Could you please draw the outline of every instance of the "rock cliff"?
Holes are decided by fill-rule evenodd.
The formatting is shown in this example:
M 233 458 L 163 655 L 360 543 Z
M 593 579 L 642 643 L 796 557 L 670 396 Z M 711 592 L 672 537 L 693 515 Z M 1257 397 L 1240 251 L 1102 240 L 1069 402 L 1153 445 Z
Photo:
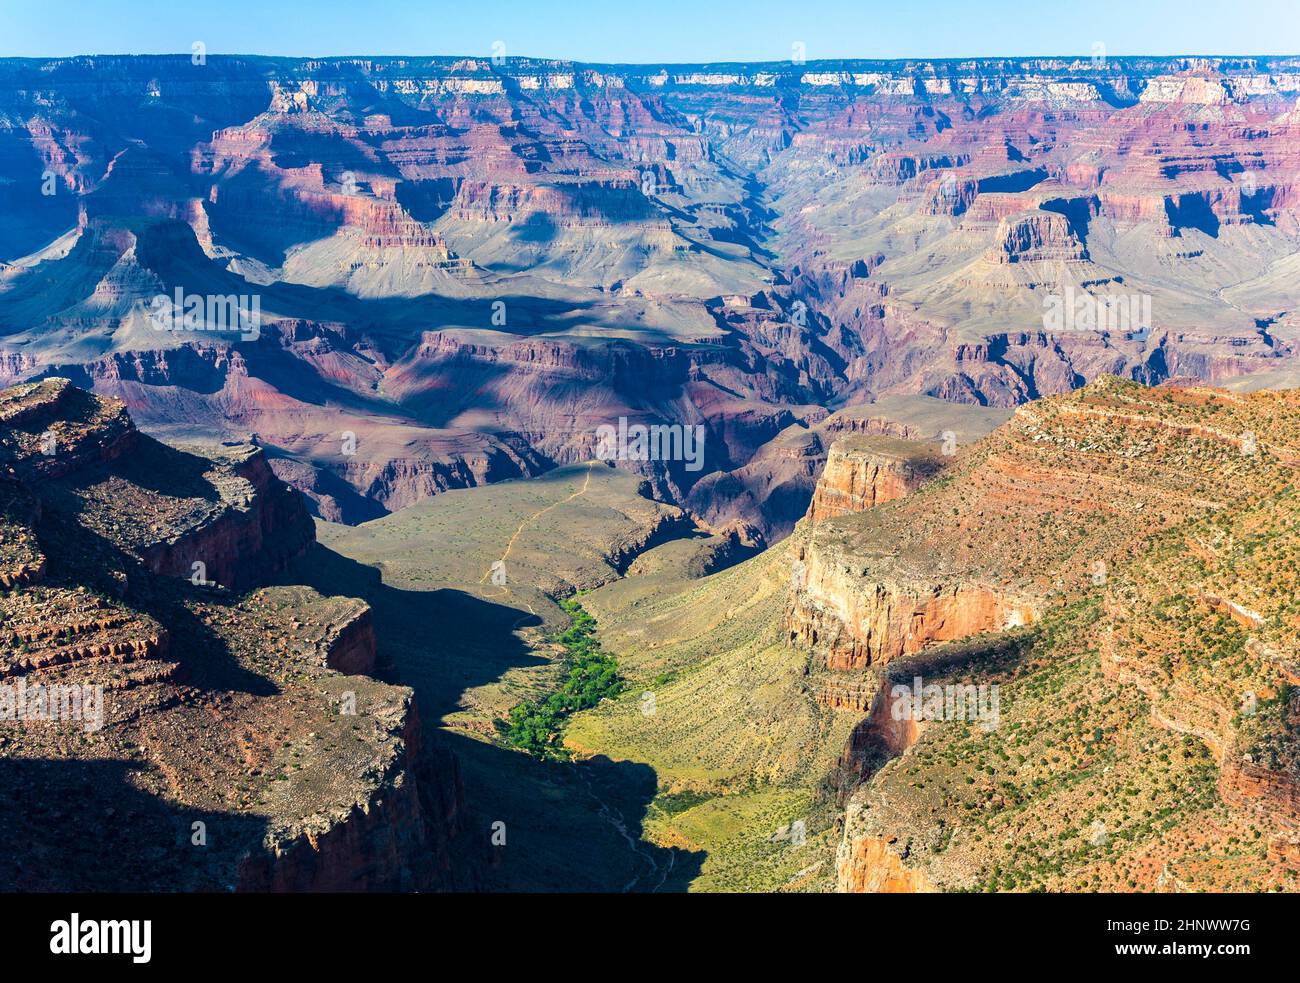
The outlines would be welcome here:
M 786 617 L 790 636 L 825 663 L 834 705 L 864 714 L 841 764 L 863 778 L 849 799 L 837 873 L 840 890 L 1053 889 L 1288 886 L 1297 827 L 1292 642 L 1282 557 L 1291 549 L 1293 482 L 1300 406 L 1290 392 L 1243 396 L 1207 389 L 1148 389 L 1105 379 L 1071 395 L 1035 403 L 967 452 L 939 478 L 907 498 L 807 528 Z M 938 713 L 919 721 L 906 710 L 916 684 L 937 693 L 1002 689 L 991 718 Z M 1248 833 L 1259 847 L 1237 856 L 1230 843 Z M 861 676 L 856 700 L 837 675 Z M 1126 790 L 1119 801 L 1095 796 L 1113 784 Z M 1017 849 L 1005 849 L 1001 832 L 1017 829 Z
M 938 472 L 943 465 L 943 458 L 936 449 L 920 447 L 914 442 L 884 439 L 841 437 L 831 446 L 808 511 L 808 520 L 813 523 L 847 513 L 858 512 L 905 496 Z
M 314 540 L 313 527 L 299 497 L 274 477 L 259 449 L 249 447 L 174 448 L 137 432 L 121 405 L 54 379 L 0 391 L 0 679 L 4 684 L 0 767 L 5 773 L 0 840 L 9 845 L 0 882 L 17 890 L 425 890 L 465 883 L 450 861 L 449 845 L 459 826 L 460 793 L 455 761 L 423 739 L 411 691 L 373 680 L 376 637 L 367 605 L 298 586 L 258 586 L 286 569 Z M 79 787 L 83 806 L 68 811 L 58 804 Z M 67 843 L 96 843 L 93 855 Z M 23 792 L 39 781 L 40 802 Z

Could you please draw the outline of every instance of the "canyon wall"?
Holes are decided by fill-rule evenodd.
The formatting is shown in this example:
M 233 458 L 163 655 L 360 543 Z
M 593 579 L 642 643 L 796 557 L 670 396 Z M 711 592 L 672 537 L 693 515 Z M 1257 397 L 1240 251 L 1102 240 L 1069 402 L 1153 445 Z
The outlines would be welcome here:
M 105 762 L 122 762 L 123 771 L 91 781 L 96 807 L 41 819 L 42 808 L 5 802 L 6 815 L 32 816 L 0 829 L 49 861 L 8 875 L 10 889 L 195 890 L 428 890 L 473 884 L 474 873 L 452 864 L 451 843 L 461 824 L 462 796 L 456 761 L 424 737 L 411 690 L 375 681 L 376 639 L 370 608 L 358 599 L 324 596 L 303 585 L 261 586 L 272 576 L 284 582 L 314 540 L 314 528 L 298 495 L 274 477 L 260 449 L 250 447 L 174 448 L 137 433 L 122 405 L 54 379 L 0 391 L 0 677 L 35 694 L 54 686 L 103 687 L 102 717 L 93 729 L 62 723 L 6 727 L 3 765 L 16 773 L 41 769 L 40 789 L 56 798 Z M 53 845 L 83 838 L 114 844 L 94 863 Z M 207 579 L 193 577 L 190 563 L 201 555 Z
M 703 460 L 618 460 L 649 479 L 654 493 L 714 527 L 740 521 L 769 543 L 788 535 L 805 510 L 830 444 L 827 417 L 893 400 L 1008 408 L 1112 374 L 1153 384 L 1181 376 L 1214 382 L 1286 373 L 1297 342 L 1293 266 L 1300 234 L 1300 67 L 1294 58 L 976 59 L 620 67 L 533 59 L 439 58 L 271 59 L 212 55 L 202 67 L 183 57 L 0 60 L 0 384 L 58 375 L 123 400 L 141 426 L 160 437 L 255 440 L 322 518 L 358 523 L 452 489 L 539 474 L 591 458 L 597 429 L 620 421 L 704 428 Z M 258 302 L 256 331 L 234 331 L 208 300 Z M 178 297 L 205 301 L 201 319 L 159 325 Z M 936 438 L 942 430 L 895 413 L 895 435 Z
M 857 512 L 905 496 L 939 471 L 944 459 L 932 451 L 927 452 L 914 443 L 897 440 L 840 438 L 831 447 L 808 511 L 808 520 L 813 523 L 847 513 Z
M 1278 581 L 1279 564 L 1292 548 L 1295 395 L 1286 392 L 1241 395 L 1206 389 L 1149 390 L 1105 380 L 1020 410 L 1000 430 L 960 455 L 941 478 L 906 498 L 804 530 L 786 619 L 790 637 L 827 668 L 815 677 L 830 706 L 864 715 L 840 760 L 837 785 L 847 808 L 837 874 L 840 891 L 1008 889 L 1020 882 L 1078 890 L 1097 883 L 1164 891 L 1171 884 L 1285 884 L 1297 843 L 1297 771 L 1292 624 L 1282 613 L 1290 588 Z M 1166 779 L 1181 790 L 1164 805 L 1162 831 L 1135 834 L 1131 853 L 1111 841 L 1113 816 L 1077 832 L 1062 817 L 1100 813 L 1067 776 L 1107 755 L 1108 768 L 1133 794 L 1166 795 L 1146 771 L 1158 743 Z M 891 687 L 916 681 L 943 686 L 1002 685 L 1002 710 L 973 744 L 961 723 L 918 721 L 892 712 Z M 1207 840 L 1228 845 L 1245 831 L 1262 838 L 1259 849 L 1234 865 L 1192 862 Z M 973 840 L 961 829 L 998 822 L 1004 811 L 1033 859 L 1025 865 L 984 830 Z M 1062 741 L 1053 730 L 1085 713 L 1126 723 L 1116 732 L 1083 726 L 1083 742 Z M 1056 756 L 1033 757 L 1039 731 Z M 1007 749 L 1020 749 L 1009 766 L 990 769 Z

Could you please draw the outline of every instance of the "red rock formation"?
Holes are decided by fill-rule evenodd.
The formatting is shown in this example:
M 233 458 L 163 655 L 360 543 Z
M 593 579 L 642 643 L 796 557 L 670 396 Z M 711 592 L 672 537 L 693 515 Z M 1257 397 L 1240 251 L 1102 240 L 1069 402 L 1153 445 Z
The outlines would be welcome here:
M 997 231 L 997 247 L 996 258 L 999 263 L 1082 260 L 1087 258 L 1087 251 L 1072 233 L 1067 218 L 1057 213 L 1040 211 L 1014 217 L 1001 219 Z
M 137 551 L 148 568 L 159 575 L 192 578 L 196 561 L 204 565 L 204 580 L 230 587 L 243 587 L 283 571 L 289 563 L 302 555 L 314 540 L 314 530 L 297 494 L 276 478 L 261 450 L 245 448 L 227 463 L 228 475 L 217 483 L 224 502 L 211 516 L 175 535 L 140 547 Z
M 961 456 L 942 480 L 899 502 L 830 520 L 806 534 L 786 619 L 793 638 L 826 660 L 832 680 L 816 676 L 818 697 L 865 714 L 838 762 L 837 787 L 848 804 L 838 872 L 841 890 L 916 890 L 970 886 L 976 868 L 986 878 L 996 846 L 965 843 L 953 851 L 951 819 L 940 807 L 960 784 L 931 789 L 910 749 L 916 741 L 949 764 L 961 757 L 957 744 L 887 710 L 892 680 L 980 670 L 1012 652 L 1019 667 L 1099 654 L 1104 704 L 1122 701 L 1131 720 L 1181 735 L 1217 766 L 1197 776 L 1233 832 L 1203 831 L 1195 809 L 1185 819 L 1197 835 L 1230 837 L 1243 827 L 1267 834 L 1272 868 L 1243 864 L 1284 885 L 1278 866 L 1291 865 L 1300 821 L 1300 779 L 1293 739 L 1296 711 L 1291 576 L 1281 572 L 1294 548 L 1292 480 L 1300 403 L 1291 391 L 1244 395 L 1204 389 L 1150 390 L 1109 381 L 1026 407 L 975 451 Z M 1041 632 L 996 635 L 1009 596 L 1029 606 L 1014 622 L 1056 618 L 1055 605 L 1078 600 L 1091 635 L 1066 641 L 1049 625 Z M 1170 850 L 1170 864 L 1178 859 L 1164 830 L 1142 848 L 1143 863 Z M 990 785 L 979 807 L 995 813 L 1008 805 L 1001 791 Z M 1116 769 L 1147 752 L 1145 741 L 1115 756 Z M 1011 781 L 1008 793 L 1034 803 L 1036 789 Z M 1192 872 L 1212 882 L 1233 872 L 1230 866 Z M 1090 576 L 1074 564 L 1092 556 Z M 1025 738 L 1027 721 L 1017 721 L 1017 741 Z M 833 677 L 856 670 L 860 683 Z M 854 774 L 866 779 L 848 795 Z M 1015 687 L 1020 671 L 1001 677 Z M 1104 503 L 1126 502 L 1113 512 Z
M 785 620 L 791 641 L 814 649 L 823 655 L 827 669 L 857 670 L 912 654 L 932 644 L 1032 623 L 1038 616 L 1038 603 L 977 582 L 952 583 L 891 575 L 886 579 L 862 579 L 862 573 L 849 565 L 826 560 L 817 550 L 799 552 L 803 585 L 794 592 Z
M 831 447 L 808 511 L 809 522 L 815 523 L 842 514 L 861 511 L 905 496 L 935 474 L 942 465 L 942 457 L 926 446 L 899 440 L 882 439 L 840 438 Z
M 30 772 L 34 780 L 0 783 L 4 815 L 0 840 L 43 860 L 7 869 L 2 880 L 12 889 L 245 890 L 427 890 L 473 879 L 451 863 L 450 841 L 458 829 L 462 797 L 454 759 L 424 744 L 412 691 L 370 679 L 377 653 L 369 606 L 300 586 L 257 587 L 314 543 L 314 529 L 300 498 L 273 476 L 260 450 L 250 447 L 177 450 L 136 432 L 121 403 L 93 396 L 57 378 L 0 392 L 0 478 L 0 678 L 25 693 L 52 693 L 54 686 L 101 692 L 89 713 L 30 726 L 6 720 L 3 763 L 11 773 Z M 102 830 L 102 816 L 117 813 L 130 817 L 129 842 L 115 843 L 93 863 L 65 845 Z M 19 810 L 11 795 L 39 788 L 41 801 L 64 801 L 64 786 L 80 786 L 95 807 L 47 816 L 40 807 Z M 86 781 L 102 761 L 138 761 L 129 779 L 110 771 Z M 189 562 L 202 555 L 207 577 L 239 590 L 192 582 Z
M 837 855 L 837 890 L 846 893 L 931 893 L 937 889 L 929 882 L 924 872 L 907 866 L 899 855 L 900 847 L 895 838 L 863 838 L 844 842 Z

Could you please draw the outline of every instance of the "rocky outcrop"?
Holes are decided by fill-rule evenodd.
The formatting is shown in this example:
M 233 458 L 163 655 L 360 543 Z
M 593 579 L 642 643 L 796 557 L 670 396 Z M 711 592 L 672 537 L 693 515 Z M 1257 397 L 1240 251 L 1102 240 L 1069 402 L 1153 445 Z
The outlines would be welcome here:
M 194 563 L 203 563 L 203 580 L 239 589 L 278 574 L 314 542 L 314 531 L 299 494 L 275 477 L 263 453 L 255 448 L 223 452 L 225 467 L 208 473 L 220 497 L 219 503 L 184 530 L 140 547 L 137 551 L 147 567 L 156 574 L 189 578 L 195 575 Z
M 797 552 L 796 583 L 785 618 L 789 641 L 815 649 L 830 670 L 858 670 L 915 653 L 932 644 L 1029 624 L 1038 619 L 1040 602 L 974 581 L 949 582 L 924 576 L 907 576 L 896 570 L 874 575 L 870 569 L 825 553 L 815 546 Z
M 606 556 L 607 562 L 620 573 L 626 572 L 639 556 L 651 548 L 682 536 L 691 530 L 693 523 L 687 514 L 678 509 L 668 507 L 654 514 L 647 523 L 639 527 L 635 532 L 618 538 L 610 544 Z
M 27 481 L 44 481 L 60 478 L 76 471 L 112 464 L 136 448 L 139 435 L 121 403 L 97 401 L 64 378 L 51 378 L 37 384 L 18 386 L 0 392 L 0 425 L 6 428 L 0 448 L 0 462 L 14 475 Z
M 27 851 L 41 863 L 11 865 L 0 874 L 6 889 L 189 890 L 428 890 L 472 883 L 473 874 L 453 867 L 449 843 L 459 828 L 462 797 L 455 760 L 425 742 L 411 690 L 375 681 L 376 641 L 370 608 L 358 599 L 322 596 L 306 586 L 263 586 L 270 577 L 284 578 L 315 536 L 302 499 L 274 476 L 259 448 L 178 449 L 136 432 L 121 403 L 94 396 L 57 379 L 0 391 L 0 676 L 6 686 L 2 765 L 11 779 L 0 783 L 0 842 L 6 854 Z M 16 797 L 37 789 L 59 803 L 74 786 L 95 800 L 88 809 L 50 812 L 39 805 L 20 809 Z M 102 832 L 103 816 L 122 816 L 130 833 L 90 856 L 66 847 Z
M 447 755 L 440 761 L 424 746 L 420 719 L 410 696 L 389 715 L 393 740 L 386 746 L 387 756 L 374 762 L 366 772 L 372 781 L 360 800 L 341 812 L 313 816 L 303 823 L 271 831 L 259 852 L 245 859 L 238 868 L 235 890 L 261 892 L 406 892 L 427 890 L 450 880 L 450 840 L 460 829 L 460 787 L 453 760 Z
M 792 638 L 826 663 L 812 688 L 827 705 L 864 714 L 839 760 L 834 785 L 847 809 L 838 859 L 838 888 L 846 891 L 999 890 L 1042 883 L 1077 890 L 1101 883 L 1118 862 L 1117 889 L 1236 883 L 1235 877 L 1285 887 L 1300 821 L 1300 761 L 1295 750 L 1294 621 L 1286 614 L 1293 588 L 1278 584 L 1278 562 L 1294 549 L 1292 482 L 1299 402 L 1291 392 L 1240 395 L 1204 389 L 1147 390 L 1106 380 L 1072 395 L 1034 403 L 951 467 L 945 478 L 905 499 L 808 529 L 786 615 Z M 1161 757 L 1171 770 L 1192 762 L 1175 795 L 1160 807 L 1167 819 L 1158 830 L 1136 829 L 1134 843 L 1111 849 L 1110 832 L 1125 812 L 1096 809 L 1094 787 L 1078 788 L 1068 777 L 1101 761 L 1128 794 L 1158 795 L 1147 771 L 1154 746 L 1165 741 Z M 973 685 L 972 678 L 1005 686 L 1012 719 L 995 712 L 977 740 L 951 716 L 896 713 L 893 686 Z M 1223 866 L 1188 864 L 1181 843 L 1232 843 L 1245 829 L 1268 846 Z M 984 831 L 1022 829 L 1033 856 L 1023 864 Z M 1084 705 L 1102 708 L 1124 736 L 1078 721 Z M 1100 488 L 1128 499 L 1126 510 L 1098 509 Z M 962 540 L 966 514 L 979 525 L 978 553 Z M 1065 720 L 1080 728 L 1074 741 L 1054 737 Z M 1002 552 L 1016 538 L 1035 543 L 1031 552 Z M 1203 810 L 1213 804 L 1217 820 L 1207 828 Z M 1160 511 L 1163 531 L 1142 520 Z M 1053 532 L 1034 535 L 1045 520 Z
M 1068 219 L 1063 215 L 1053 212 L 1040 211 L 1000 221 L 997 231 L 997 261 L 1001 263 L 1017 263 L 1051 261 L 1056 262 L 1087 259 L 1087 252 L 1071 231 Z
M 836 534 L 818 538 L 817 523 L 865 511 L 907 495 L 937 474 L 949 459 L 927 444 L 880 436 L 846 436 L 834 443 L 810 505 L 804 542 L 796 546 L 791 595 L 784 620 L 790 642 L 815 650 L 828 670 L 843 671 L 882 666 L 934 644 L 1030 623 L 1037 618 L 1039 603 L 975 580 L 950 582 L 927 575 L 923 570 L 904 570 L 891 560 L 874 571 L 870 563 L 843 554 Z
M 905 496 L 938 472 L 943 464 L 942 456 L 926 445 L 900 440 L 840 437 L 831 447 L 808 510 L 808 520 L 813 523 L 847 513 L 858 512 Z
M 905 865 L 906 848 L 899 844 L 896 837 L 869 837 L 849 838 L 845 837 L 838 849 L 836 858 L 837 870 L 836 890 L 843 893 L 930 893 L 936 890 L 923 872 Z

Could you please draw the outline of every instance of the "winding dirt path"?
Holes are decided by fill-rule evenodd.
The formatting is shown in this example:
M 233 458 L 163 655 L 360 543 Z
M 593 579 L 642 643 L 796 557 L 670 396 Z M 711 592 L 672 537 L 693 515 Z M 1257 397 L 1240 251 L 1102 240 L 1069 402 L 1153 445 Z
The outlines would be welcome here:
M 589 489 L 594 462 L 589 462 L 585 479 L 581 488 L 566 498 L 558 500 L 526 517 L 519 525 L 508 542 L 499 562 L 504 563 L 509 556 L 519 538 L 528 526 L 545 514 L 560 506 L 573 501 L 585 495 Z M 513 593 L 507 585 L 501 585 L 501 589 L 494 593 L 479 593 L 480 598 L 495 599 L 511 595 Z M 518 628 L 531 618 L 537 618 L 537 612 L 531 604 L 525 601 L 524 606 L 529 610 L 529 615 L 521 618 L 512 625 L 512 631 Z M 490 578 L 493 571 L 490 567 L 478 583 L 483 584 Z
M 566 498 L 557 501 L 531 514 L 522 521 L 509 540 L 505 549 L 498 562 L 504 563 L 511 553 L 517 541 L 527 527 L 543 515 L 586 494 L 589 488 L 594 464 L 589 461 L 585 478 L 581 488 Z M 481 584 L 487 581 L 491 575 L 493 569 L 489 569 L 478 582 Z M 481 595 L 485 597 L 491 596 L 498 597 L 510 593 L 509 588 L 503 588 L 502 594 L 492 595 Z

